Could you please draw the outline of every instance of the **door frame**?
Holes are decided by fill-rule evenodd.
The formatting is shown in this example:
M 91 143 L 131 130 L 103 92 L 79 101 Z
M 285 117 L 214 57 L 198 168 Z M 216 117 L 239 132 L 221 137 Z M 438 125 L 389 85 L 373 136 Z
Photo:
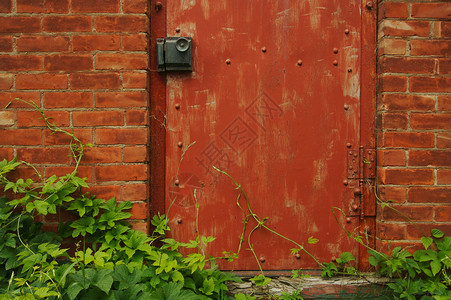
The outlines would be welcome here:
M 167 37 L 166 27 L 167 21 L 166 8 L 167 0 L 151 0 L 149 5 L 150 25 L 149 47 L 150 67 L 149 85 L 150 95 L 150 210 L 150 216 L 159 213 L 165 213 L 166 157 L 166 73 L 157 73 L 157 67 L 155 55 L 156 51 L 156 38 Z M 360 148 L 376 151 L 376 128 L 375 124 L 376 112 L 376 53 L 377 37 L 376 33 L 377 23 L 377 1 L 361 1 L 361 39 L 360 120 Z M 361 234 L 369 236 L 369 246 L 375 248 L 375 238 L 376 230 L 375 226 L 376 206 L 373 184 L 364 188 L 361 201 L 364 211 L 359 222 Z M 358 269 L 363 270 L 369 268 L 367 248 L 359 244 L 359 254 Z

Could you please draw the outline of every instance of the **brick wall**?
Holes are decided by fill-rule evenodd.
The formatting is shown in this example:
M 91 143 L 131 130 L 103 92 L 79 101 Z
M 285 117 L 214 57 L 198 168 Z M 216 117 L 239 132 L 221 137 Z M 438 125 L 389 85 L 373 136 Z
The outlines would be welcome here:
M 400 0 L 390 1 L 379 1 L 378 56 L 378 102 L 377 106 L 378 140 L 378 177 L 381 200 L 391 201 L 394 207 L 418 223 L 419 227 L 407 222 L 405 217 L 392 210 L 379 207 L 377 228 L 380 245 L 406 245 L 412 240 L 418 241 L 422 234 L 420 227 L 429 235 L 431 228 L 438 228 L 451 235 L 451 78 L 450 74 L 451 66 L 451 1 L 417 0 L 404 1 Z
M 148 59 L 147 46 L 149 24 L 146 0 L 0 0 L 0 107 L 4 107 L 11 99 L 18 97 L 33 101 L 47 112 L 56 124 L 64 128 L 73 128 L 76 135 L 86 143 L 92 143 L 93 147 L 87 151 L 78 175 L 89 178 L 92 185 L 90 191 L 105 199 L 115 196 L 119 200 L 129 200 L 135 202 L 132 210 L 135 228 L 146 230 L 148 214 L 148 137 Z M 67 145 L 68 139 L 61 135 L 51 135 L 42 127 L 43 123 L 38 114 L 25 106 L 14 104 L 10 110 L 0 110 L 0 159 L 15 157 L 34 163 L 47 176 L 54 174 L 63 175 L 70 169 L 68 165 L 71 161 Z M 21 170 L 21 174 L 29 174 L 29 170 Z

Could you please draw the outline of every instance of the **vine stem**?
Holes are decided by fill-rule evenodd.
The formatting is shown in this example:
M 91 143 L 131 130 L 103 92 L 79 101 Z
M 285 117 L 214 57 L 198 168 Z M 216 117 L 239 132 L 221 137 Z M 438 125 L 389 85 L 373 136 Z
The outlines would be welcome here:
M 213 167 L 215 170 L 225 175 L 230 179 L 231 179 L 236 186 L 236 189 L 240 191 L 240 195 L 241 193 L 245 199 L 247 207 L 249 211 L 249 216 L 251 216 L 257 223 L 256 227 L 253 228 L 248 237 L 248 243 L 251 251 L 252 251 L 261 271 L 262 269 L 259 261 L 251 244 L 250 239 L 252 233 L 257 229 L 261 227 L 278 236 L 281 238 L 286 240 L 297 246 L 301 250 L 313 259 L 320 267 L 324 268 L 325 266 L 308 251 L 303 246 L 291 239 L 270 228 L 263 223 L 267 220 L 265 219 L 261 220 L 259 216 L 252 211 L 249 200 L 245 192 L 242 188 L 240 184 L 230 175 L 226 172 L 214 166 Z M 238 202 L 240 198 L 238 196 L 237 202 L 239 207 L 244 211 L 241 207 Z M 245 229 L 244 227 L 243 234 L 244 234 Z M 246 227 L 247 222 L 245 222 Z

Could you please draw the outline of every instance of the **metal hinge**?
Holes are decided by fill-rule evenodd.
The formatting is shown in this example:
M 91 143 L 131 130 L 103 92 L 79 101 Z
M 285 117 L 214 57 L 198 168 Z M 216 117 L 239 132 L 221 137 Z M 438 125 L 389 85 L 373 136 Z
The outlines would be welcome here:
M 348 173 L 348 179 L 375 179 L 376 151 L 373 149 L 365 149 L 362 147 L 360 147 L 359 150 L 348 150 L 347 158 L 348 164 L 347 163 L 348 169 L 347 167 Z

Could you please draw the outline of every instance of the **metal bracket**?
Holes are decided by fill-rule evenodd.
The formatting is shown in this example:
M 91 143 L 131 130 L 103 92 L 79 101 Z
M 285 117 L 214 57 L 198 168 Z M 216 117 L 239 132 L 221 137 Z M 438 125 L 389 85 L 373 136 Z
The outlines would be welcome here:
M 365 150 L 361 151 L 355 150 L 347 150 L 347 169 L 348 179 L 375 179 L 376 157 L 376 150 Z M 361 164 L 363 164 L 363 169 L 360 168 Z

